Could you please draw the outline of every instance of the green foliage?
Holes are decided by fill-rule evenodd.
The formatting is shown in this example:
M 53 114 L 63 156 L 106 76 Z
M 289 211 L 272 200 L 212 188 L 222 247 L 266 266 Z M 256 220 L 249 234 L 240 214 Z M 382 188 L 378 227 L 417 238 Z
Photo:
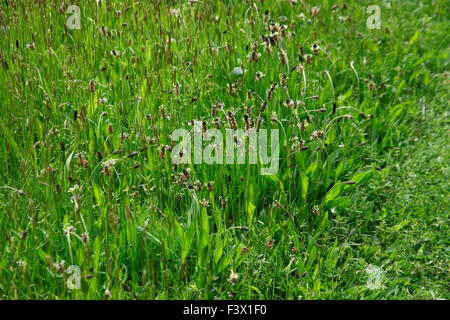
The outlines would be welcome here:
M 448 130 L 447 126 L 449 49 L 447 7 L 446 1 L 393 1 L 380 4 L 382 29 L 369 30 L 366 26 L 368 1 L 219 1 L 108 1 L 73 2 L 80 7 L 81 29 L 67 28 L 67 2 L 1 2 L 0 16 L 0 299 L 374 299 L 447 298 L 448 252 Z M 208 127 L 230 128 L 229 112 L 235 115 L 239 129 L 247 125 L 280 130 L 280 166 L 277 175 L 260 175 L 261 165 L 199 164 L 172 166 L 170 133 L 177 128 L 191 129 L 190 120 L 204 121 Z M 68 269 L 73 264 L 81 270 L 81 289 L 68 290 Z M 374 265 L 385 272 L 382 284 L 367 286 Z

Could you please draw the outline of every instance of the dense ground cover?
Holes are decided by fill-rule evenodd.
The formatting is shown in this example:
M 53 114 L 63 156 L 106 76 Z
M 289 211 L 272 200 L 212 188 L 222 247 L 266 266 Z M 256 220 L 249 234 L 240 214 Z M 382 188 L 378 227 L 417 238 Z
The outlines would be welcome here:
M 227 299 L 376 299 L 448 298 L 448 65 L 448 3 L 444 1 L 357 1 L 197 1 L 169 2 L 132 1 L 73 2 L 79 7 L 80 29 L 69 26 L 78 13 L 65 2 L 2 1 L 0 15 L 0 133 L 0 298 L 5 299 L 103 299 Z M 260 175 L 261 164 L 172 164 L 170 133 L 179 128 L 193 130 L 191 120 L 199 120 L 205 128 L 279 129 L 280 169 L 273 175 Z M 381 29 L 369 29 L 367 7 L 373 3 L 380 7 Z M 82 278 L 78 289 L 66 285 L 74 282 L 78 269 Z

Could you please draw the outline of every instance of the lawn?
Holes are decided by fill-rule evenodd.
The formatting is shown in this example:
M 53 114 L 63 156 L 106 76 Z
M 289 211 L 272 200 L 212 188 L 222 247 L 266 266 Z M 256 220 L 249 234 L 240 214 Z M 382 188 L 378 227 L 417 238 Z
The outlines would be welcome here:
M 449 126 L 449 1 L 294 1 L 16 1 L 0 0 L 0 299 L 449 299 Z M 265 132 L 268 138 L 266 148 L 260 139 Z

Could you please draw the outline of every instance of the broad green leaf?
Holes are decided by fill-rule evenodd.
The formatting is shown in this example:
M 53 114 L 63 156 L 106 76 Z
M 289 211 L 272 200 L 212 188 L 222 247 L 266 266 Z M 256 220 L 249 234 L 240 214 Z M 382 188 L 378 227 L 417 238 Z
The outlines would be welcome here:
M 201 211 L 200 218 L 200 249 L 202 250 L 209 245 L 209 225 L 207 213 L 207 210 L 204 206 Z
M 247 221 L 248 225 L 250 225 L 253 219 L 254 212 L 256 208 L 256 207 L 253 203 L 249 202 L 247 204 Z
M 303 172 L 300 173 L 300 174 L 302 190 L 302 197 L 303 201 L 307 201 L 306 200 L 308 189 L 308 179 L 305 173 Z
M 335 184 L 337 185 L 333 186 L 331 190 L 329 190 L 326 196 L 325 202 L 327 203 L 337 197 L 340 193 L 342 186 L 342 184 Z
M 347 187 L 353 187 L 362 183 L 370 179 L 374 173 L 374 172 L 372 169 L 371 171 L 356 173 L 356 174 L 352 176 L 351 180 L 356 182 L 356 184 Z

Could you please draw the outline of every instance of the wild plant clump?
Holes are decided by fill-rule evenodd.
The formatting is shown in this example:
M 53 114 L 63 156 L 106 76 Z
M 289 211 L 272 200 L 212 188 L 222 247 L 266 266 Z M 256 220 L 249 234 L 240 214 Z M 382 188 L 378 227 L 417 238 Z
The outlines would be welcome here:
M 401 95 L 422 76 L 408 70 L 408 78 L 398 78 L 401 71 L 384 64 L 393 49 L 406 54 L 408 49 L 397 45 L 398 31 L 390 27 L 370 31 L 365 25 L 367 10 L 362 4 L 333 1 L 330 7 L 306 1 L 182 1 L 96 1 L 89 4 L 7 1 L 0 10 L 0 83 L 2 102 L 0 110 L 0 186 L 1 235 L 0 250 L 0 298 L 26 297 L 33 298 L 267 298 L 318 297 L 328 289 L 318 280 L 322 272 L 337 278 L 333 265 L 345 263 L 335 256 L 339 221 L 345 217 L 352 221 L 364 203 L 356 194 L 386 167 L 382 154 L 397 147 L 401 137 L 410 131 L 405 122 L 409 101 Z M 227 150 L 250 145 L 250 132 L 278 130 L 279 166 L 273 174 L 262 175 L 263 160 L 258 156 L 252 164 L 248 148 L 243 163 L 195 163 L 193 153 L 177 148 L 173 130 L 186 129 L 189 137 L 202 136 L 201 147 L 218 153 L 220 141 L 212 141 L 208 130 L 219 130 L 225 138 L 228 130 L 243 130 L 244 135 L 232 134 Z M 78 289 L 67 289 L 68 267 L 77 266 L 83 278 Z M 174 157 L 191 161 L 174 163 Z M 321 264 L 325 256 L 330 264 Z

